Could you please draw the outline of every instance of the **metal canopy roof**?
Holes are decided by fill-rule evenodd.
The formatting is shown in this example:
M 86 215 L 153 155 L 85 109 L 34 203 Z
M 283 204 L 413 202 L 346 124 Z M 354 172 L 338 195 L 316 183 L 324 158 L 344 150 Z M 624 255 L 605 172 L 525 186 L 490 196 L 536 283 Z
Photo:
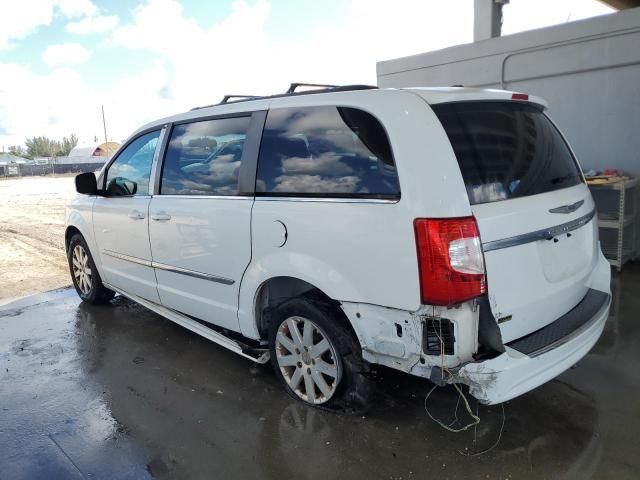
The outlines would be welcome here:
M 640 0 L 599 0 L 599 1 L 619 10 L 631 8 L 640 7 Z

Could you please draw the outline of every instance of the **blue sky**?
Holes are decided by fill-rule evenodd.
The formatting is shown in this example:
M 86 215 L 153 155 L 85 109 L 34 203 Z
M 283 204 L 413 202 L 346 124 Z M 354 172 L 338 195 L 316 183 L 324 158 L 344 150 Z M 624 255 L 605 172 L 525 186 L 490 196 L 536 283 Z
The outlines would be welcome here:
M 471 41 L 473 26 L 473 0 L 294 0 L 226 0 L 206 1 L 184 0 L 0 0 L 0 147 L 23 143 L 25 137 L 36 135 L 59 137 L 76 132 L 84 144 L 101 135 L 100 104 L 106 108 L 110 139 L 120 141 L 144 122 L 195 106 L 214 102 L 225 93 L 273 93 L 281 91 L 292 81 L 339 83 L 375 83 L 375 61 L 417 53 Z M 507 34 L 607 13 L 612 10 L 595 0 L 513 0 L 505 8 L 503 32 Z
M 47 46 L 67 42 L 78 42 L 88 49 L 97 52 L 86 61 L 74 67 L 87 81 L 96 86 L 109 85 L 113 79 L 128 75 L 131 71 L 152 65 L 153 57 L 143 50 L 138 50 L 119 47 L 105 48 L 102 44 L 107 36 L 102 32 L 81 36 L 65 31 L 65 27 L 70 21 L 58 12 L 49 25 L 40 27 L 25 38 L 14 42 L 12 48 L 0 52 L 0 61 L 28 64 L 34 72 L 44 74 L 51 69 L 42 59 L 42 54 Z M 331 21 L 332 17 L 339 16 L 345 3 L 338 0 L 327 0 L 308 2 L 300 1 L 270 0 L 271 11 L 264 28 L 271 36 L 284 40 L 293 39 L 315 25 Z M 205 1 L 190 0 L 181 2 L 185 16 L 193 18 L 202 28 L 224 21 L 231 9 L 232 1 Z M 101 16 L 118 16 L 120 26 L 132 20 L 134 8 L 146 3 L 134 0 L 116 0 L 107 2 L 93 2 L 100 10 Z

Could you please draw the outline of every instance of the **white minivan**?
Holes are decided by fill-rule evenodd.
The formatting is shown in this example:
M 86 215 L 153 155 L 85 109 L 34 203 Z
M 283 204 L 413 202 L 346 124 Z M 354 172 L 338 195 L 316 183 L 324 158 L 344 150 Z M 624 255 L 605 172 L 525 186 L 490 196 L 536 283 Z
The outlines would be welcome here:
M 472 395 L 486 404 L 504 402 L 549 381 L 581 359 L 597 341 L 607 320 L 610 303 L 610 267 L 600 251 L 595 206 L 575 157 L 558 128 L 545 113 L 545 101 L 522 93 L 453 87 L 389 89 L 361 86 L 329 87 L 299 92 L 295 83 L 285 95 L 232 99 L 153 122 L 134 132 L 97 176 L 90 172 L 76 177 L 77 196 L 67 208 L 66 248 L 74 286 L 84 302 L 107 303 L 116 292 L 217 343 L 259 363 L 271 361 L 288 394 L 309 404 L 344 410 L 367 404 L 371 365 L 381 365 L 438 382 L 467 384 Z

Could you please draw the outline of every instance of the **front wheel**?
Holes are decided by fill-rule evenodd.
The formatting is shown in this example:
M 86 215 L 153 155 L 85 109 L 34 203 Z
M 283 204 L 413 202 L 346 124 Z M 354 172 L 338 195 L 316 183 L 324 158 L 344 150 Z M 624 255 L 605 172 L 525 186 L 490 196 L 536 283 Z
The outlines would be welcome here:
M 367 377 L 368 365 L 362 360 L 360 346 L 352 331 L 345 325 L 346 319 L 341 317 L 342 313 L 338 308 L 325 302 L 303 297 L 298 297 L 287 301 L 272 312 L 270 326 L 270 346 L 272 363 L 277 376 L 281 379 L 289 395 L 310 405 L 352 413 L 360 413 L 366 409 L 370 391 L 370 382 Z
M 106 303 L 114 297 L 115 293 L 104 286 L 84 238 L 80 234 L 76 234 L 70 240 L 67 253 L 70 271 L 75 289 L 82 300 L 89 303 L 98 304 Z

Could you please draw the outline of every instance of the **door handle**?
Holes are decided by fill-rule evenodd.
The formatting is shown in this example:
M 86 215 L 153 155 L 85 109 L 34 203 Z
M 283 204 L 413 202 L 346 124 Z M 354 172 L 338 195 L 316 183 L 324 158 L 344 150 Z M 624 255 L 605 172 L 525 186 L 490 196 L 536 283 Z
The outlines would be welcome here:
M 140 220 L 145 218 L 145 214 L 137 210 L 131 210 L 133 211 L 129 212 L 128 217 L 135 220 Z
M 168 214 L 164 212 L 159 212 L 151 215 L 151 219 L 155 221 L 167 221 L 171 219 L 171 215 Z

